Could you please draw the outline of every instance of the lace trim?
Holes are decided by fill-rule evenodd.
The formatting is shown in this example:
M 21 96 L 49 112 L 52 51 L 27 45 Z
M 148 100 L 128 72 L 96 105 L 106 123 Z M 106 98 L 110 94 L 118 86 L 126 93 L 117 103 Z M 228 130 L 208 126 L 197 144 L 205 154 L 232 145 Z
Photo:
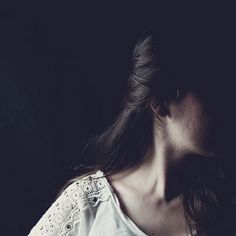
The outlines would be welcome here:
M 95 207 L 102 201 L 108 201 L 109 195 L 104 183 L 101 178 L 104 174 L 99 170 L 94 174 L 83 177 L 83 178 L 73 183 L 64 190 L 60 196 L 52 205 L 42 217 L 35 227 L 31 231 L 30 235 L 35 235 L 35 230 L 37 233 L 37 235 L 45 235 L 49 236 L 58 235 L 62 236 L 67 235 L 75 228 L 75 224 L 79 222 L 85 208 L 89 205 Z

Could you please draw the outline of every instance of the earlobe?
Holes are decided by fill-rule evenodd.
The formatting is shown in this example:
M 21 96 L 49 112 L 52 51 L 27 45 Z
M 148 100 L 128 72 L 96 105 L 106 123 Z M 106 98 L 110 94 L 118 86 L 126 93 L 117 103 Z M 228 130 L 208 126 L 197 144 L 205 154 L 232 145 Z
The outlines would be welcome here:
M 158 106 L 159 105 L 155 102 L 153 100 L 150 104 L 150 110 L 156 114 L 157 114 Z
M 163 117 L 165 116 L 169 116 L 170 115 L 167 103 L 165 101 L 162 105 L 161 103 L 158 109 L 158 114 Z

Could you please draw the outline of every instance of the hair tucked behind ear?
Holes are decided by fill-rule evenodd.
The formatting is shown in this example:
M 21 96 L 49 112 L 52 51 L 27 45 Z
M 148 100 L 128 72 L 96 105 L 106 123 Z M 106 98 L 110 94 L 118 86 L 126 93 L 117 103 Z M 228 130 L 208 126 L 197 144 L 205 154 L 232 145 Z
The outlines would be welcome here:
M 176 92 L 179 88 L 182 94 L 188 87 L 190 83 L 185 79 L 183 71 L 178 65 L 182 65 L 180 61 L 174 61 L 170 50 L 160 39 L 157 32 L 149 30 L 145 32 L 135 46 L 131 63 L 130 75 L 128 79 L 126 93 L 122 105 L 122 109 L 111 125 L 99 135 L 94 135 L 89 141 L 85 148 L 84 157 L 90 161 L 82 168 L 85 172 L 89 170 L 101 169 L 106 175 L 111 174 L 132 166 L 141 161 L 147 151 L 149 146 L 153 144 L 153 135 L 154 115 L 149 105 L 154 102 L 160 107 L 166 101 L 176 98 Z M 233 226 L 233 219 L 235 219 L 230 202 L 230 195 L 224 185 L 224 183 L 220 177 L 217 165 L 211 174 L 213 178 L 206 178 L 207 173 L 200 175 L 198 179 L 192 182 L 188 189 L 183 196 L 183 204 L 186 220 L 191 230 L 196 230 L 201 235 L 236 235 Z M 167 59 L 171 56 L 171 60 Z

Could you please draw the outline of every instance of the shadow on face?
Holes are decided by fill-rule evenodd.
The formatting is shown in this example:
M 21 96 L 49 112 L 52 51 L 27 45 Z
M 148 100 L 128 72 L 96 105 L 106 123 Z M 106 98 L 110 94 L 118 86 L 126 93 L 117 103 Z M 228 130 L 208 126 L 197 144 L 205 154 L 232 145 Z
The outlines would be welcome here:
M 205 109 L 211 119 L 212 133 L 211 135 L 217 149 L 223 155 L 234 155 L 235 152 L 234 147 L 236 147 L 235 139 L 236 133 L 236 78 L 231 56 L 230 49 L 225 46 L 217 47 L 209 43 L 205 43 L 191 50 L 187 50 L 185 45 L 183 50 L 179 49 L 171 64 L 179 77 L 183 81 L 185 86 L 195 92 Z
M 217 158 L 226 172 L 232 179 L 236 183 L 235 169 L 236 165 L 236 137 L 236 107 L 235 103 L 236 99 L 236 95 L 235 86 L 233 81 L 226 78 L 220 82 L 216 80 L 214 81 L 210 79 L 206 82 L 205 81 L 200 84 L 193 89 L 199 100 L 203 106 L 209 119 L 210 127 L 207 132 L 206 139 L 206 143 L 210 145 L 214 150 L 217 155 Z

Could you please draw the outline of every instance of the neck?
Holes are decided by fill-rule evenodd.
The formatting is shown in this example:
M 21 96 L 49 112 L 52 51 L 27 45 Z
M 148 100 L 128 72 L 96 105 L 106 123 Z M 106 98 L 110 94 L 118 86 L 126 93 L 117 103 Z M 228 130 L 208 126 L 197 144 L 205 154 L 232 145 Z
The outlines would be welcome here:
M 166 142 L 160 140 L 156 140 L 155 145 L 150 147 L 146 155 L 142 164 L 137 168 L 137 172 L 144 177 L 143 179 L 147 180 L 146 187 L 145 191 L 150 195 L 154 195 L 158 201 L 164 202 L 169 201 L 175 197 L 180 194 L 180 186 L 177 186 L 177 183 L 180 182 L 179 167 L 182 160 L 181 153 L 177 152 Z
M 168 202 L 181 196 L 183 192 L 190 182 L 192 178 L 196 178 L 199 164 L 205 158 L 199 158 L 199 156 L 191 153 L 190 151 L 179 148 L 174 148 L 170 141 L 165 139 L 162 135 L 155 135 L 153 145 L 150 146 L 142 162 L 137 166 L 135 168 L 133 178 L 141 181 L 140 183 L 146 189 L 142 189 L 147 197 L 154 197 L 159 203 Z M 146 182 L 142 184 L 142 180 Z

